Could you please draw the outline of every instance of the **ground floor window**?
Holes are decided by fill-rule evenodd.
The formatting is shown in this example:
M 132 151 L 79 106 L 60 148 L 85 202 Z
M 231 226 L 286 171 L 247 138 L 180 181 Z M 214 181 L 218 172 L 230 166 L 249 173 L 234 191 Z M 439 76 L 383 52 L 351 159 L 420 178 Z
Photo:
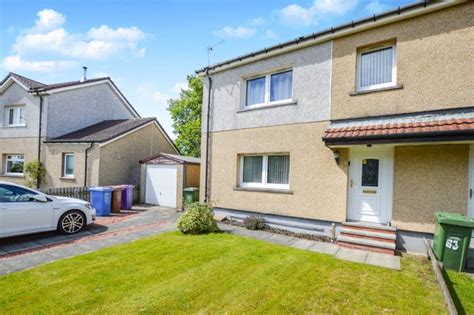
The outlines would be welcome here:
M 240 159 L 240 186 L 243 187 L 269 188 L 282 189 L 289 189 L 289 155 L 285 154 L 270 154 L 266 155 L 243 155 Z
M 63 156 L 63 177 L 74 177 L 74 153 L 64 153 Z
M 5 174 L 8 175 L 13 175 L 20 176 L 24 175 L 24 155 L 18 154 L 7 154 L 5 160 Z

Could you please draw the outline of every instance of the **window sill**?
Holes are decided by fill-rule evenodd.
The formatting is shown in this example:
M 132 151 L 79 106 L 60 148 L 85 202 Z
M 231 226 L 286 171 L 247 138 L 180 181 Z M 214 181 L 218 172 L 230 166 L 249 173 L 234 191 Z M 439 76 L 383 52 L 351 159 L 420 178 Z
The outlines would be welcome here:
M 25 178 L 25 175 L 23 174 L 12 174 L 5 173 L 1 174 L 2 177 L 6 177 L 21 178 Z
M 26 128 L 26 124 L 24 125 L 6 125 L 2 127 L 4 128 Z
M 393 90 L 403 89 L 403 84 L 397 84 L 397 85 L 386 87 L 370 89 L 366 90 L 354 91 L 349 93 L 350 96 L 354 96 L 366 94 L 371 93 L 386 91 Z
M 62 180 L 69 180 L 74 181 L 77 179 L 74 177 L 69 177 L 63 176 L 59 178 Z
M 289 190 L 280 189 L 268 188 L 264 188 L 246 187 L 234 187 L 234 191 L 239 191 L 258 192 L 267 193 L 286 194 L 293 194 L 293 191 Z
M 242 108 L 237 111 L 237 113 L 250 111 L 264 109 L 272 108 L 276 107 L 285 106 L 297 105 L 297 101 L 295 100 L 287 100 L 289 101 L 271 103 L 267 103 L 263 104 L 250 106 L 245 108 Z

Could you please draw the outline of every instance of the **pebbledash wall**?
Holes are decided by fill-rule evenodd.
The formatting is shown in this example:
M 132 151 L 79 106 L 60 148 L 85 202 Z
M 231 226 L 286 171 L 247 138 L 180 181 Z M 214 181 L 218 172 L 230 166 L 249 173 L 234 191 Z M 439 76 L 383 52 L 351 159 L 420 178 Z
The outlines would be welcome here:
M 82 128 L 107 120 L 136 118 L 137 116 L 128 109 L 117 94 L 112 88 L 109 83 L 102 83 L 89 86 L 53 93 L 47 96 L 48 104 L 47 114 L 49 123 L 47 127 L 47 137 L 52 138 L 57 137 Z M 119 104 L 123 106 L 116 106 Z
M 321 139 L 330 119 L 350 118 L 413 112 L 427 110 L 473 106 L 474 92 L 472 53 L 474 40 L 472 26 L 474 22 L 472 17 L 473 3 L 458 6 L 369 30 L 278 56 L 272 57 L 210 75 L 212 79 L 209 169 L 209 200 L 218 211 L 242 218 L 252 213 L 264 213 L 266 217 L 289 227 L 304 226 L 310 230 L 331 233 L 331 224 L 346 221 L 347 195 L 348 149 L 340 149 L 341 155 L 339 163 L 335 162 L 332 151 L 324 145 Z M 420 236 L 431 237 L 433 230 L 433 211 L 446 210 L 466 214 L 467 208 L 469 146 L 464 144 L 395 145 L 394 153 L 394 179 L 392 223 L 401 229 L 397 245 L 411 251 L 419 251 L 424 249 Z M 396 43 L 397 83 L 403 85 L 402 89 L 350 96 L 355 89 L 357 48 L 392 39 Z M 238 186 L 239 155 L 247 153 L 284 153 L 290 154 L 290 191 L 286 193 L 273 193 L 241 190 Z M 293 67 L 293 94 L 295 103 L 285 106 L 243 110 L 244 84 L 246 78 L 288 67 Z M 201 199 L 204 200 L 205 189 L 207 76 L 205 78 L 202 140 Z

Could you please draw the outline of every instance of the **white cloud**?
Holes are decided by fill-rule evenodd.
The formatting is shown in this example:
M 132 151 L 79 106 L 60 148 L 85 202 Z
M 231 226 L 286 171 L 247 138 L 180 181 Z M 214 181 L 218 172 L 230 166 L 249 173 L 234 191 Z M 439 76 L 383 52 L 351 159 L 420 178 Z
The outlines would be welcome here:
M 63 60 L 59 60 L 49 61 L 51 60 L 43 61 L 31 61 L 22 59 L 22 57 L 18 55 L 14 55 L 5 57 L 2 62 L 2 67 L 7 71 L 24 71 L 47 72 L 58 72 L 77 66 L 78 63 L 74 61 Z
M 188 88 L 188 83 L 186 82 L 179 82 L 174 85 L 172 90 L 177 94 L 178 94 L 183 90 L 187 90 Z
M 37 14 L 38 18 L 37 18 L 35 27 L 34 29 L 38 31 L 45 31 L 57 28 L 61 26 L 65 23 L 65 16 L 60 13 L 52 9 L 46 9 L 39 11 Z
M 255 35 L 256 31 L 254 28 L 249 28 L 241 26 L 235 27 L 226 26 L 220 30 L 214 32 L 214 35 L 223 38 L 247 38 L 251 37 Z
M 41 61 L 41 54 L 47 54 L 49 59 L 53 56 L 59 59 L 70 58 L 75 60 L 82 59 L 102 60 L 116 56 L 130 56 L 143 57 L 146 52 L 145 48 L 139 47 L 141 42 L 145 37 L 145 33 L 135 26 L 129 27 L 122 27 L 112 28 L 106 25 L 91 28 L 85 33 L 69 33 L 64 26 L 66 20 L 63 14 L 51 9 L 44 9 L 37 13 L 38 17 L 35 23 L 34 27 L 22 31 L 17 37 L 12 47 L 14 54 L 8 61 L 8 57 L 3 60 L 4 68 L 6 63 L 23 64 L 29 62 L 29 68 L 37 69 L 33 71 L 52 71 L 50 65 L 54 62 L 59 65 L 65 65 L 70 63 L 63 60 L 53 61 Z M 34 61 L 25 61 L 30 59 L 37 59 Z
M 250 21 L 250 25 L 254 26 L 258 26 L 262 25 L 266 22 L 264 18 L 262 17 L 259 17 L 255 18 Z
M 297 4 L 290 4 L 279 11 L 280 22 L 286 25 L 295 26 L 305 26 L 316 25 L 319 19 L 329 14 L 338 15 L 342 15 L 353 9 L 357 4 L 357 0 L 314 0 L 313 4 L 308 7 L 303 7 Z
M 365 10 L 366 10 L 368 14 L 377 14 L 386 11 L 390 8 L 390 6 L 385 4 L 378 0 L 375 0 L 370 2 L 365 6 Z

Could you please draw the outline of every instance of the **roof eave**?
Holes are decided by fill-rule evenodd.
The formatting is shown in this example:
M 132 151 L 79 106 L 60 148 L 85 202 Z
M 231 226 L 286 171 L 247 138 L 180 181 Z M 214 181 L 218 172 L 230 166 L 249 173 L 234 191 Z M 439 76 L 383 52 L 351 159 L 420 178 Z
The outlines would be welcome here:
M 253 52 L 213 65 L 196 70 L 196 74 L 202 76 L 219 72 L 278 55 L 331 40 L 340 37 L 348 35 L 387 24 L 425 14 L 462 3 L 463 2 L 452 1 L 430 2 L 426 1 L 420 2 L 392 10 L 376 15 L 328 29 L 292 40 Z

